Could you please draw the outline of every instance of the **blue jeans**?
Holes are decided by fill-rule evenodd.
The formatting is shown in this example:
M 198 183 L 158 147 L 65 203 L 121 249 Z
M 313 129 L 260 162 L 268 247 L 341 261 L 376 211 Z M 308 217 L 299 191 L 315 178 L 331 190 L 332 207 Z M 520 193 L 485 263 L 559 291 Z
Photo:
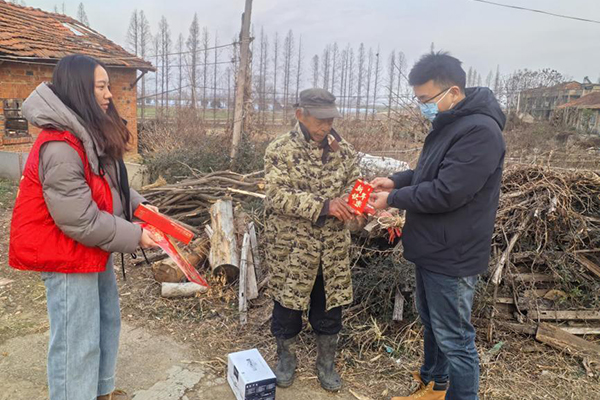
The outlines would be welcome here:
M 46 287 L 47 305 L 50 324 L 50 337 L 47 369 L 50 400 L 94 400 L 99 396 L 111 393 L 115 387 L 115 373 L 120 331 L 120 314 L 118 290 L 111 256 L 104 272 L 100 273 L 73 274 L 55 273 L 41 273 Z
M 471 314 L 477 276 L 460 278 L 448 276 L 431 272 L 423 268 L 416 267 L 416 286 L 417 306 L 424 329 L 424 362 L 420 372 L 422 379 L 426 384 L 432 381 L 440 383 L 451 382 L 445 400 L 477 400 L 479 384 L 479 359 L 475 343 L 475 330 L 471 322 Z

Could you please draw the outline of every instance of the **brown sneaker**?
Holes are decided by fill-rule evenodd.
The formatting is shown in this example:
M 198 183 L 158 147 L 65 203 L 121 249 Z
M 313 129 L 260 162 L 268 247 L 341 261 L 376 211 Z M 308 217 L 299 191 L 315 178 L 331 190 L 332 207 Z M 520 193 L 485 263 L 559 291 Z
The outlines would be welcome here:
M 434 390 L 435 382 L 429 382 L 426 386 L 423 382 L 419 372 L 413 372 L 413 377 L 419 384 L 419 386 L 415 392 L 409 396 L 405 397 L 393 397 L 392 400 L 409 400 L 413 399 L 428 400 L 444 400 L 446 395 L 446 390 Z
M 127 394 L 125 391 L 117 389 L 111 393 L 106 395 L 100 396 L 97 397 L 97 400 L 131 400 L 131 399 Z

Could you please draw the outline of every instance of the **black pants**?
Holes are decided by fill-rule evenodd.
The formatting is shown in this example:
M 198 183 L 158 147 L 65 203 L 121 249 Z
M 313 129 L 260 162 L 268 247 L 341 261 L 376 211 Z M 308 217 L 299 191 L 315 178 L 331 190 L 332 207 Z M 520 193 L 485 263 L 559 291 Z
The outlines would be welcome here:
M 331 335 L 338 334 L 342 327 L 342 308 L 338 307 L 325 311 L 326 301 L 324 283 L 322 275 L 318 275 L 312 290 L 310 306 L 308 314 L 310 324 L 317 335 Z M 303 311 L 294 310 L 284 307 L 278 302 L 274 300 L 274 306 L 272 318 L 271 331 L 274 336 L 286 339 L 294 337 L 300 333 L 302 329 L 302 317 Z

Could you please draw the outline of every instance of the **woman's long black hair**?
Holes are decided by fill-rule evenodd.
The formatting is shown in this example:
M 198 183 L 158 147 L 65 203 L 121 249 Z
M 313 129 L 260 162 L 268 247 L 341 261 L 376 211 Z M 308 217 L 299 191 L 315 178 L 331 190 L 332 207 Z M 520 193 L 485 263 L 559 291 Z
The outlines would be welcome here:
M 90 134 L 94 136 L 95 141 L 104 153 L 116 160 L 122 159 L 123 155 L 128 149 L 131 142 L 132 136 L 116 109 L 111 99 L 106 113 L 98 103 L 95 96 L 95 71 L 98 66 L 105 68 L 103 64 L 92 57 L 77 54 L 67 56 L 60 60 L 54 70 L 51 88 L 66 106 L 75 112 L 83 121 Z

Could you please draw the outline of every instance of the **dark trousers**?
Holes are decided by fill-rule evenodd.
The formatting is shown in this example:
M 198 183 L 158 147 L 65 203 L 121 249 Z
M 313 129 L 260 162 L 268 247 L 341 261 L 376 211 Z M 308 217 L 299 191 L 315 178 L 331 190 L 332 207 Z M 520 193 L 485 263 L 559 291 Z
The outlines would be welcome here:
M 475 343 L 475 330 L 471 322 L 471 313 L 477 276 L 467 277 L 453 277 L 431 272 L 423 268 L 416 267 L 416 284 L 417 306 L 424 329 L 424 361 L 420 374 L 425 383 L 433 381 L 440 383 L 450 381 L 450 385 L 445 400 L 477 400 L 479 384 L 479 359 Z
M 312 290 L 309 310 L 308 314 L 310 324 L 317 335 L 331 335 L 338 334 L 342 327 L 342 308 L 338 307 L 325 311 L 326 301 L 324 283 L 322 275 L 318 275 Z M 289 339 L 298 335 L 302 329 L 302 317 L 303 311 L 294 310 L 284 307 L 278 302 L 274 300 L 274 305 L 272 317 L 271 332 L 276 337 L 285 339 Z

